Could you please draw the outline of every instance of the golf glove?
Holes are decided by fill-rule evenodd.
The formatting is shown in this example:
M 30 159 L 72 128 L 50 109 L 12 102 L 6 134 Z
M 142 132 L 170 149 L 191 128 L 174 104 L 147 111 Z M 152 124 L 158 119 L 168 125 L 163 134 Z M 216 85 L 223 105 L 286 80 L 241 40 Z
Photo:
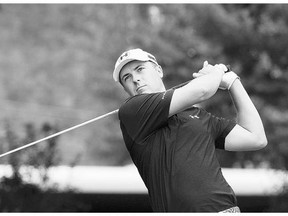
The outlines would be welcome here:
M 236 79 L 239 79 L 239 76 L 235 73 L 232 71 L 228 71 L 230 72 L 226 72 L 223 76 L 219 87 L 221 90 L 230 90 L 230 89 L 232 85 Z

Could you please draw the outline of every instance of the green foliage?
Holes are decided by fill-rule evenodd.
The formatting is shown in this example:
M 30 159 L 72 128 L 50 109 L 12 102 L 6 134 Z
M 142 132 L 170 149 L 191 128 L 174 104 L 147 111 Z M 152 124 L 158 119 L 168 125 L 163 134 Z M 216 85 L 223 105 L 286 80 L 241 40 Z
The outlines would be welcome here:
M 260 113 L 268 138 L 268 146 L 263 150 L 255 152 L 218 152 L 221 164 L 227 167 L 235 166 L 246 167 L 270 167 L 280 169 L 287 169 L 288 165 L 287 131 L 288 127 L 288 84 L 287 61 L 288 6 L 284 4 L 109 4 L 41 4 L 13 5 L 3 4 L 0 10 L 0 102 L 1 140 L 6 140 L 12 148 L 37 140 L 39 133 L 43 136 L 64 129 L 118 108 L 126 97 L 120 85 L 115 85 L 111 76 L 115 61 L 121 52 L 130 48 L 140 47 L 154 54 L 164 70 L 165 75 L 164 79 L 167 88 L 191 79 L 192 73 L 200 69 L 204 61 L 208 60 L 211 64 L 222 63 L 231 65 L 233 71 L 239 74 L 244 85 Z M 21 163 L 31 164 L 43 170 L 45 180 L 45 168 L 59 163 L 68 164 L 99 165 L 123 165 L 131 162 L 122 139 L 117 116 L 115 115 L 85 127 L 42 145 L 35 152 L 28 150 L 21 157 L 18 153 L 8 158 L 17 174 Z M 208 111 L 224 117 L 233 117 L 235 113 L 228 93 L 219 91 L 214 97 L 203 105 Z M 53 153 L 57 142 L 61 161 L 53 162 L 51 156 L 45 154 L 48 147 Z M 53 130 L 37 129 L 37 125 L 42 125 L 46 122 L 55 122 L 57 129 L 53 125 Z M 6 145 L 1 145 L 1 153 L 9 150 Z M 22 133 L 22 126 L 28 122 L 32 123 L 26 126 L 26 131 Z M 21 133 L 27 135 L 28 139 L 22 139 Z
M 28 148 L 22 150 L 8 155 L 1 158 L 1 163 L 10 164 L 12 168 L 12 172 L 15 179 L 22 179 L 19 169 L 23 166 L 31 167 L 38 170 L 41 178 L 41 185 L 45 184 L 47 180 L 47 175 L 48 169 L 52 166 L 60 165 L 60 158 L 57 147 L 57 137 L 48 140 L 32 147 Z M 44 123 L 42 127 L 38 129 L 31 123 L 25 125 L 25 132 L 23 137 L 15 132 L 15 131 L 7 121 L 5 128 L 5 131 L 3 131 L 3 135 L 1 140 L 3 145 L 1 146 L 3 151 L 7 152 L 14 149 L 18 148 L 21 143 L 30 143 L 34 141 L 40 137 L 45 137 L 57 132 L 57 127 L 52 125 L 48 123 Z
M 286 107 L 288 106 L 287 96 L 288 92 L 287 77 L 287 39 L 287 5 L 248 4 L 244 5 L 238 4 L 188 4 L 164 5 L 134 5 L 135 18 L 138 25 L 131 29 L 131 37 L 135 38 L 130 46 L 140 46 L 154 54 L 164 69 L 165 75 L 165 81 L 168 87 L 178 84 L 191 78 L 192 72 L 202 67 L 202 63 L 207 60 L 213 64 L 221 62 L 232 66 L 232 70 L 239 74 L 244 85 L 260 113 L 264 123 L 269 143 L 265 149 L 257 152 L 233 153 L 219 152 L 221 162 L 224 166 L 259 167 L 266 167 L 286 169 L 288 165 L 287 160 L 288 152 L 285 144 L 288 139 L 286 132 L 288 128 Z M 219 92 L 213 99 L 203 104 L 207 110 L 220 116 L 231 117 L 235 116 L 232 104 L 227 93 Z M 139 14 L 139 21 L 136 14 Z M 140 9 L 142 13 L 137 13 Z
M 78 199 L 72 191 L 67 191 L 64 193 L 60 193 L 54 188 L 49 188 L 45 190 L 40 189 L 38 185 L 28 183 L 23 181 L 21 177 L 15 175 L 10 178 L 5 177 L 1 179 L 0 184 L 0 212 L 15 212 L 79 212 L 89 212 L 92 208 L 92 204 Z
M 42 143 L 41 145 L 5 156 L 5 158 L 1 158 L 2 161 L 12 166 L 12 172 L 11 176 L 5 176 L 0 179 L 0 211 L 5 212 L 25 212 L 52 211 L 55 207 L 59 210 L 64 211 L 59 206 L 60 203 L 64 204 L 64 202 L 52 203 L 56 201 L 51 199 L 48 193 L 57 193 L 57 185 L 53 186 L 48 186 L 49 179 L 48 178 L 48 170 L 51 166 L 55 166 L 59 164 L 60 160 L 57 150 L 57 139 L 54 138 Z M 39 130 L 32 124 L 25 125 L 25 132 L 23 137 L 15 132 L 9 123 L 7 122 L 5 126 L 5 130 L 2 135 L 2 148 L 7 148 L 4 150 L 8 151 L 19 147 L 19 143 L 32 142 L 40 136 L 46 136 L 57 131 L 57 128 L 46 122 Z M 38 174 L 40 178 L 39 184 L 29 183 L 29 179 L 34 177 Z M 20 170 L 24 167 L 28 169 L 24 172 Z M 35 169 L 38 173 L 33 172 Z
M 21 178 L 15 173 L 17 175 L 15 175 L 11 178 L 3 177 L 1 180 L 0 185 L 0 189 L 1 193 L 0 198 L 1 202 L 0 209 L 1 212 L 10 212 L 25 211 L 25 208 L 31 208 L 31 205 L 37 206 L 34 203 L 39 201 L 38 197 L 35 201 L 33 194 L 34 195 L 40 193 L 40 189 L 35 185 L 31 184 L 27 184 L 23 183 Z M 28 202 L 24 200 L 28 200 L 29 197 L 29 202 Z
M 222 63 L 231 65 L 233 71 L 239 74 L 244 85 L 259 111 L 264 123 L 269 143 L 265 149 L 257 152 L 235 153 L 219 152 L 221 163 L 225 166 L 256 166 L 286 169 L 288 165 L 288 151 L 286 147 L 288 122 L 287 115 L 287 43 L 287 34 L 288 6 L 281 4 L 82 4 L 7 5 L 3 4 L 0 13 L 1 38 L 0 47 L 0 84 L 1 119 L 8 118 L 16 127 L 33 119 L 33 123 L 40 124 L 48 120 L 57 122 L 59 130 L 79 123 L 117 108 L 126 97 L 120 85 L 115 85 L 111 75 L 115 61 L 121 52 L 129 48 L 140 47 L 154 54 L 164 70 L 165 75 L 164 80 L 168 88 L 190 79 L 193 72 L 199 70 L 206 59 L 213 64 Z M 68 164 L 76 158 L 79 164 L 92 165 L 119 165 L 131 162 L 122 139 L 117 116 L 115 115 L 59 138 L 62 163 Z M 235 113 L 227 92 L 219 91 L 211 100 L 203 104 L 207 110 L 222 116 L 233 117 Z

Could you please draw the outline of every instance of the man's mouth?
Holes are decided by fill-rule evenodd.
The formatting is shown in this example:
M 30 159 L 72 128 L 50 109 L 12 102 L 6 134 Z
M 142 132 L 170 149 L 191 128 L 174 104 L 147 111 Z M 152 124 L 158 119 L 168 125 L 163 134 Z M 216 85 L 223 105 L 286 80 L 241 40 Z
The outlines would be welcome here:
M 137 93 L 140 94 L 144 92 L 146 85 L 141 85 L 143 86 L 139 86 L 136 90 Z

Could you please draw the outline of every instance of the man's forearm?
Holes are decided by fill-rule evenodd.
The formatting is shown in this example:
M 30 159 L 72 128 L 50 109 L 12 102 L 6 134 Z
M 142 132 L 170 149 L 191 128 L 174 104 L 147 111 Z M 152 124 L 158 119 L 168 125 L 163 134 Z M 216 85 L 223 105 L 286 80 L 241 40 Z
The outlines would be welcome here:
M 202 76 L 198 78 L 193 80 L 185 86 L 182 88 L 185 88 L 185 91 L 189 92 L 190 95 L 193 95 L 193 92 L 197 92 L 197 90 L 202 90 L 203 94 L 204 92 L 204 96 L 203 100 L 209 99 L 211 97 L 216 93 L 218 89 L 222 79 L 224 72 L 219 71 L 215 71 L 215 72 L 208 74 Z
M 202 75 L 195 79 L 194 79 L 186 85 L 180 88 L 176 89 L 173 95 L 170 106 L 169 115 L 169 116 L 173 115 L 190 107 L 196 104 L 208 99 L 213 96 L 216 92 L 220 84 L 224 72 L 219 70 L 217 72 L 217 70 L 211 73 Z
M 268 142 L 267 141 L 262 121 L 258 112 L 256 108 L 250 98 L 239 79 L 236 79 L 229 91 L 235 107 L 237 111 L 237 118 L 238 124 L 258 137 L 259 141 L 262 143 L 266 144 Z

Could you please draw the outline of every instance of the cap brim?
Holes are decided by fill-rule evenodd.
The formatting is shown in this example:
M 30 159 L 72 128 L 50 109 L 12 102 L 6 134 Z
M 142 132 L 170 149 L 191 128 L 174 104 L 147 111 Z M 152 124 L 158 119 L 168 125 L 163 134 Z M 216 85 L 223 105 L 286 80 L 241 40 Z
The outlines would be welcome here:
M 158 64 L 157 62 L 151 59 L 144 57 L 146 58 L 142 58 L 138 57 L 136 58 L 132 58 L 126 59 L 119 64 L 114 70 L 113 75 L 114 80 L 117 82 L 118 81 L 119 83 L 119 75 L 123 67 L 128 63 L 135 60 L 146 62 L 144 61 L 150 61 L 156 63 L 154 64 Z
M 115 81 L 119 81 L 119 78 L 120 72 L 125 65 L 130 62 L 136 59 L 127 59 L 123 61 L 114 69 L 113 76 L 113 77 Z

